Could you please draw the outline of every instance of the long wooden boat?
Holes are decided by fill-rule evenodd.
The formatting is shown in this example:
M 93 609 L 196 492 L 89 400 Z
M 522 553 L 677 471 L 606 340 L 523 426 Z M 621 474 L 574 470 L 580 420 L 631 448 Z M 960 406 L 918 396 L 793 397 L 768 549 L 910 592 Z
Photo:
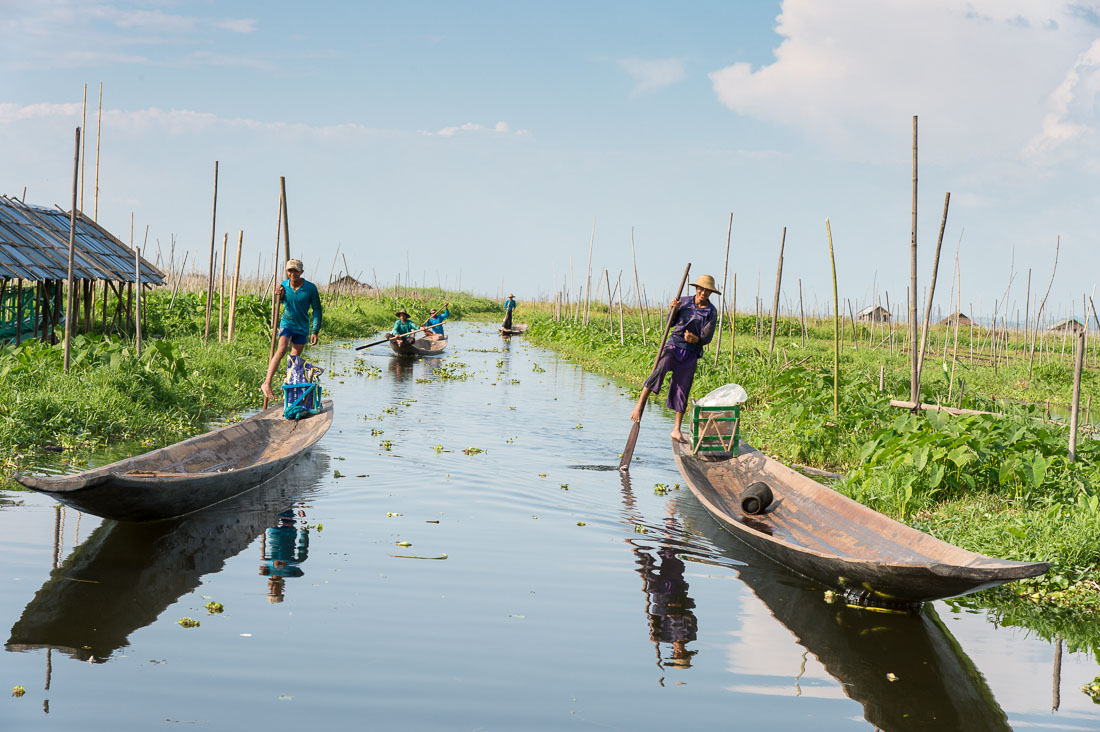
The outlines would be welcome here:
M 513 324 L 511 328 L 504 328 L 503 326 L 499 329 L 502 336 L 522 335 L 528 330 L 529 325 L 525 323 L 520 324 Z
M 332 422 L 333 404 L 329 399 L 323 402 L 322 411 L 302 420 L 284 419 L 282 405 L 272 407 L 249 418 L 169 446 L 74 475 L 52 476 L 15 475 L 14 479 L 25 487 L 51 496 L 60 502 L 81 511 L 105 518 L 126 521 L 152 521 L 184 515 L 228 499 L 251 489 L 285 470 L 292 461 L 310 448 L 326 433 Z
M 389 340 L 388 342 L 392 350 L 399 355 L 418 356 L 431 356 L 440 354 L 446 347 L 447 343 L 447 339 L 445 335 L 442 339 L 433 339 L 426 337 L 418 338 L 411 343 L 407 343 L 400 339 L 396 338 Z
M 689 444 L 672 442 L 676 464 L 694 495 L 722 526 L 745 543 L 792 570 L 837 589 L 856 600 L 883 605 L 909 605 L 959 595 L 1016 580 L 1041 575 L 1050 567 L 1048 563 L 1004 560 L 977 554 L 940 540 L 880 514 L 771 459 L 742 441 L 735 457 L 692 455 Z M 768 484 L 775 498 L 764 514 L 748 515 L 742 512 L 740 497 L 747 487 L 760 480 Z

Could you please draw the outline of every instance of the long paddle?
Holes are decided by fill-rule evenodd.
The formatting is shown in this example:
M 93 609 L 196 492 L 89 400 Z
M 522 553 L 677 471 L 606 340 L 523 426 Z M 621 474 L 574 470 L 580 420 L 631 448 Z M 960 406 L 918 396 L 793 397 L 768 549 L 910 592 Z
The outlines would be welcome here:
M 355 350 L 361 350 L 387 342 L 392 339 L 390 337 L 380 340 L 360 346 L 357 346 Z M 424 326 L 405 334 L 401 336 L 392 336 L 395 337 L 402 337 L 428 329 L 435 327 L 436 323 L 432 325 Z
M 619 466 L 619 471 L 628 471 L 640 430 L 640 419 L 633 423 Z M 667 324 L 663 334 L 651 372 L 656 369 L 676 315 L 677 309 L 671 308 Z M 691 263 L 688 263 L 679 286 L 677 297 L 678 302 L 688 279 Z M 645 404 L 643 401 L 642 407 L 643 411 Z

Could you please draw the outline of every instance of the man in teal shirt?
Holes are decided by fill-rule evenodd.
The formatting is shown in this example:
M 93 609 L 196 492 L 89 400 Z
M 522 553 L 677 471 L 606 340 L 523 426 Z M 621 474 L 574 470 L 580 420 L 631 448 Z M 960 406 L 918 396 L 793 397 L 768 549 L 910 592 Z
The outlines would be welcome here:
M 417 324 L 411 320 L 408 312 L 403 307 L 394 313 L 398 318 L 393 327 L 389 338 L 399 338 L 405 343 L 412 343 L 415 339 L 413 332 L 419 330 Z
M 427 332 L 428 337 L 434 340 L 439 340 L 444 336 L 443 321 L 449 318 L 448 302 L 444 302 L 442 311 L 433 309 L 429 313 L 429 317 L 424 324 L 425 328 L 431 326 Z
M 275 286 L 274 297 L 286 305 L 279 322 L 278 341 L 275 353 L 270 361 L 266 377 L 260 389 L 269 400 L 276 398 L 271 385 L 276 369 L 289 349 L 292 356 L 301 356 L 307 341 L 316 346 L 322 321 L 322 307 L 318 289 L 314 284 L 302 278 L 303 265 L 300 259 L 289 259 L 286 266 L 287 279 Z
M 513 313 L 517 304 L 513 294 L 510 293 L 507 300 L 504 302 L 504 306 L 506 313 L 504 321 L 501 328 L 506 331 L 511 330 Z

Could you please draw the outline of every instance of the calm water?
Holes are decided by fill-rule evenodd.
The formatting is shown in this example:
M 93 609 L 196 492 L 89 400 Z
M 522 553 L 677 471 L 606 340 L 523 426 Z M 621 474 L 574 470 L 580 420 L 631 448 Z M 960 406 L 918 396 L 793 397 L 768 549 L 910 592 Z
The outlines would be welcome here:
M 631 398 L 614 385 L 519 339 L 503 342 L 489 327 L 458 324 L 446 357 L 435 362 L 398 360 L 380 349 L 362 358 L 345 346 L 315 349 L 338 412 L 331 432 L 282 479 L 226 505 L 160 525 L 124 525 L 79 515 L 35 494 L 0 493 L 0 547 L 7 559 L 0 573 L 0 624 L 10 631 L 0 662 L 0 729 L 119 730 L 186 729 L 603 730 L 717 729 L 822 730 L 1090 730 L 1100 728 L 1100 709 L 1078 690 L 1100 670 L 1087 656 L 1062 654 L 1058 711 L 1054 711 L 1054 645 L 937 603 L 918 616 L 896 616 L 828 605 L 820 588 L 770 564 L 723 533 L 679 482 L 666 439 L 671 421 L 657 409 L 647 415 L 629 484 L 611 469 L 629 430 Z M 441 380 L 433 366 L 470 378 Z M 22 699 L 6 696 L 14 684 L 27 688 Z M 221 602 L 225 612 L 212 616 L 203 606 Z M 201 627 L 184 629 L 178 619 L 199 619 Z

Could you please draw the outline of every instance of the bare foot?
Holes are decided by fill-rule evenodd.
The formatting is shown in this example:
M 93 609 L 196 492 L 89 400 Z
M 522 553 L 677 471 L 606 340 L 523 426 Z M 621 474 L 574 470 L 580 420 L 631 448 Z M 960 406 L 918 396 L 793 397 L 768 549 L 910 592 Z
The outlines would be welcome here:
M 269 383 L 266 382 L 261 385 L 261 391 L 266 398 L 272 401 L 275 397 L 274 393 Z
M 682 433 L 678 430 L 674 430 L 670 435 L 671 439 L 676 442 L 687 444 L 689 441 L 683 437 Z

